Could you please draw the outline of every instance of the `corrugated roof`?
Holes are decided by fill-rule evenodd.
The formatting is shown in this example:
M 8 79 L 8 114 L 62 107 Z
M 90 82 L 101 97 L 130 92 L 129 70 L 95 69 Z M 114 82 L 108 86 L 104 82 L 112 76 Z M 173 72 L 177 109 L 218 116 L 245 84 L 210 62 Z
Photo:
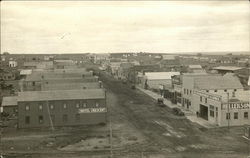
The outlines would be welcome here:
M 196 76 L 194 79 L 194 84 L 195 88 L 202 89 L 210 90 L 211 89 L 215 90 L 216 89 L 243 89 L 243 87 L 240 81 L 237 77 L 233 77 L 215 76 Z
M 2 106 L 13 106 L 17 105 L 17 101 L 18 97 L 16 96 L 9 96 L 7 97 L 3 97 L 2 104 Z
M 59 100 L 67 100 L 86 99 L 104 99 L 105 97 L 105 91 L 102 89 L 86 89 L 84 90 L 64 90 L 46 91 L 33 91 L 19 92 L 18 95 L 18 101 L 22 102 L 23 101 L 40 101 Z
M 176 75 L 180 75 L 180 72 L 146 72 L 145 75 L 146 76 L 148 80 L 154 80 L 167 79 L 171 79 L 172 76 Z
M 243 69 L 242 67 L 230 66 L 218 66 L 220 67 L 215 67 L 212 69 L 217 70 L 228 70 L 233 71 Z

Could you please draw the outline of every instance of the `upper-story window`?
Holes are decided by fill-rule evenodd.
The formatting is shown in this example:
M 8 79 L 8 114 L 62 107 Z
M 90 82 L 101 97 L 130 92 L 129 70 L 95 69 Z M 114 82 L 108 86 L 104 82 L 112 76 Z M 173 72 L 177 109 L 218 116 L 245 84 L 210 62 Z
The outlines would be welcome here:
M 83 102 L 85 103 L 82 103 L 82 105 L 85 109 L 87 107 L 87 103 Z
M 65 102 L 63 105 L 64 110 L 65 109 L 67 108 L 67 104 Z
M 207 98 L 205 98 L 205 103 L 207 103 Z
M 99 102 L 96 102 L 96 107 L 99 107 Z
M 244 112 L 244 119 L 248 119 L 248 112 Z
M 52 104 L 50 104 L 50 109 L 54 110 L 52 109 L 54 109 L 54 105 Z
M 40 124 L 42 124 L 44 121 L 43 116 L 39 116 L 38 119 Z
M 78 101 L 76 104 L 76 108 L 80 108 L 80 105 Z
M 238 119 L 238 112 L 234 112 L 234 119 Z
M 41 110 L 43 109 L 43 105 L 41 104 L 38 105 L 40 111 Z
M 28 111 L 30 110 L 30 106 L 29 105 L 25 105 L 25 110 Z

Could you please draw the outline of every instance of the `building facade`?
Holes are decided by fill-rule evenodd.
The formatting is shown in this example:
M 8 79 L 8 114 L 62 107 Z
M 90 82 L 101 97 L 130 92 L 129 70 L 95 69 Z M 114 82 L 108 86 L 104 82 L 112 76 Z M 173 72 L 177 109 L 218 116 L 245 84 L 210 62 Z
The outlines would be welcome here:
M 20 92 L 18 98 L 18 128 L 25 128 L 48 127 L 66 126 L 83 125 L 88 125 L 93 124 L 106 123 L 106 116 L 107 112 L 106 103 L 106 95 L 104 89 L 93 89 L 89 90 L 69 90 L 45 91 Z
M 194 90 L 193 100 L 192 111 L 196 111 L 199 117 L 200 117 L 210 122 L 219 126 L 233 126 L 246 125 L 250 125 L 250 118 L 249 116 L 250 112 L 249 97 L 246 96 L 250 94 L 249 91 L 237 92 L 237 91 L 233 93 L 233 94 L 229 92 L 225 94 L 220 95 L 202 91 L 196 90 Z M 245 96 L 244 100 L 240 97 Z

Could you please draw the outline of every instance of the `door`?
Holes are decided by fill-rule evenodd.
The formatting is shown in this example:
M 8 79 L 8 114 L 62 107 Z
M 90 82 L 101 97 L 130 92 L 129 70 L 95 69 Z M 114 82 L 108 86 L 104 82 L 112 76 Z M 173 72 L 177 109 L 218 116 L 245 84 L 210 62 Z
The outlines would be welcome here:
M 206 120 L 208 120 L 208 107 L 204 106 L 205 105 L 200 104 L 200 117 Z

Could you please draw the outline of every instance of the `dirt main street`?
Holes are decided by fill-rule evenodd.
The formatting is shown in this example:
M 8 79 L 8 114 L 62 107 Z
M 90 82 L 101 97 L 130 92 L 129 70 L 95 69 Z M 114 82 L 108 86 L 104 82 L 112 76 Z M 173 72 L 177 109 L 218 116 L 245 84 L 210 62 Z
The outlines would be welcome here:
M 243 131 L 242 127 L 223 128 L 207 129 L 195 123 L 189 121 L 186 117 L 174 115 L 170 108 L 157 106 L 155 100 L 137 89 L 131 89 L 131 84 L 125 84 L 115 79 L 111 76 L 104 72 L 100 72 L 99 76 L 107 92 L 108 120 L 110 120 L 106 125 L 102 125 L 75 127 L 66 127 L 60 128 L 53 132 L 46 130 L 27 130 L 23 131 L 12 128 L 4 130 L 1 147 L 10 157 L 49 158 L 62 158 L 66 157 L 83 158 L 119 158 L 209 158 L 242 158 L 247 157 L 249 150 L 249 142 L 242 137 Z
M 144 139 L 142 143 L 136 146 L 132 146 L 128 150 L 128 152 L 136 152 L 141 151 L 147 153 L 158 153 L 164 155 L 173 155 L 171 154 L 181 155 L 181 157 L 200 157 L 202 152 L 202 157 L 246 157 L 249 151 L 248 142 L 242 138 L 243 128 L 237 127 L 232 127 L 229 131 L 225 128 L 206 129 L 195 123 L 191 122 L 184 117 L 175 116 L 168 107 L 164 107 L 164 108 L 157 106 L 154 100 L 140 91 L 131 89 L 131 85 L 122 83 L 122 82 L 115 79 L 105 73 L 100 73 L 100 79 L 104 82 L 104 87 L 108 90 L 109 96 L 117 97 L 116 104 L 112 106 L 110 105 L 111 120 L 116 123 L 120 121 L 127 121 L 132 125 L 136 132 L 141 133 Z M 108 104 L 113 101 L 109 100 Z

